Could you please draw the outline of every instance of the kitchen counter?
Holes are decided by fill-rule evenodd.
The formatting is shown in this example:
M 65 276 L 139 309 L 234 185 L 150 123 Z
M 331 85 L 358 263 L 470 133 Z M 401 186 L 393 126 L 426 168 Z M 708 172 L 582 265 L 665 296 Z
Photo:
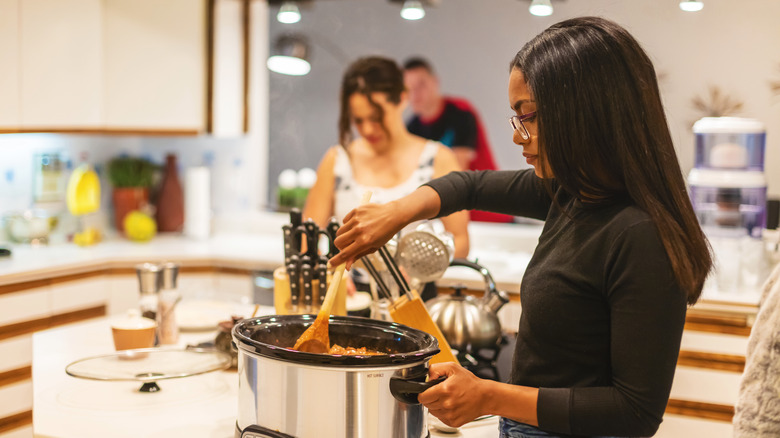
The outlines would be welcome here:
M 106 318 L 94 320 L 36 333 L 33 337 L 33 389 L 34 393 L 33 424 L 34 436 L 50 438 L 129 437 L 144 437 L 233 438 L 237 411 L 238 380 L 235 371 L 219 371 L 201 375 L 158 382 L 162 390 L 156 393 L 141 393 L 137 391 L 141 384 L 133 382 L 108 382 L 79 379 L 66 375 L 64 371 L 66 365 L 76 360 L 113 351 L 110 328 Z M 431 433 L 433 437 L 497 438 L 497 417 L 464 426 L 458 434 L 444 434 L 432 429 Z M 210 332 L 182 333 L 180 345 L 192 344 L 213 339 L 214 333 Z M 262 307 L 258 315 L 273 313 L 272 307 Z
M 81 247 L 68 243 L 45 246 L 11 245 L 13 256 L 0 260 L 0 286 L 54 277 L 115 268 L 131 268 L 137 263 L 155 260 L 176 260 L 184 266 L 207 266 L 248 270 L 271 270 L 283 264 L 283 247 L 281 226 L 289 220 L 287 214 L 263 213 L 248 219 L 251 225 L 227 224 L 220 228 L 232 231 L 219 233 L 206 240 L 195 240 L 180 235 L 160 234 L 149 242 L 137 243 L 116 236 L 89 247 Z M 519 284 L 541 230 L 541 226 L 473 223 L 469 227 L 472 242 L 469 258 L 477 261 L 490 271 L 500 289 L 512 293 L 519 293 Z M 480 274 L 467 268 L 449 269 L 439 283 L 446 287 L 460 284 L 472 289 L 484 289 L 484 283 Z
M 237 217 L 227 222 L 223 220 L 218 228 L 224 231 L 204 240 L 196 240 L 177 235 L 158 234 L 151 242 L 138 243 L 115 237 L 86 248 L 68 244 L 34 247 L 27 245 L 12 245 L 13 256 L 0 260 L 0 286 L 68 275 L 111 269 L 130 269 L 137 263 L 149 261 L 172 260 L 180 262 L 183 267 L 191 266 L 235 269 L 248 271 L 257 270 L 273 270 L 283 263 L 283 247 L 281 226 L 289 220 L 287 214 L 273 213 L 255 213 L 250 216 Z M 512 294 L 519 294 L 521 279 L 535 247 L 542 229 L 541 225 L 472 223 L 468 224 L 472 244 L 469 259 L 475 260 L 490 271 L 498 288 Z M 747 314 L 751 318 L 756 314 L 759 296 L 758 290 L 735 294 L 720 294 L 716 291 L 704 290 L 703 299 L 693 308 L 707 312 Z M 468 268 L 450 268 L 436 284 L 441 287 L 464 286 L 469 289 L 482 290 L 485 282 L 480 274 Z

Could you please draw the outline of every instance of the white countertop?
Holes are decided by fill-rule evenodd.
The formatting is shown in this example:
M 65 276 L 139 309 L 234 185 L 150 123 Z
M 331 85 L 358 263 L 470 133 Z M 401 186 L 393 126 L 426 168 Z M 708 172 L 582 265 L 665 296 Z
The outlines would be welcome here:
M 109 382 L 80 379 L 69 376 L 64 371 L 68 364 L 79 359 L 113 352 L 110 329 L 106 317 L 36 333 L 33 337 L 33 389 L 34 393 L 33 428 L 35 437 L 58 438 L 101 438 L 174 437 L 203 438 L 233 438 L 238 408 L 238 379 L 235 371 L 223 371 L 183 378 L 159 381 L 162 390 L 156 393 L 141 393 L 137 391 L 141 384 L 133 382 Z M 494 438 L 498 436 L 496 417 L 463 426 L 458 433 L 440 433 L 432 428 L 431 435 L 437 437 Z M 214 332 L 183 333 L 179 345 L 193 344 L 213 339 Z M 258 315 L 273 313 L 272 307 L 262 307 Z
M 9 245 L 14 255 L 0 259 L 0 285 L 15 283 L 106 268 L 131 266 L 136 263 L 160 260 L 174 260 L 186 265 L 205 264 L 245 269 L 273 269 L 283 264 L 283 247 L 281 227 L 289 218 L 282 214 L 267 213 L 251 217 L 250 225 L 224 224 L 221 229 L 231 231 L 219 233 L 205 240 L 195 240 L 180 235 L 160 234 L 149 242 L 137 243 L 118 237 L 112 237 L 90 247 L 79 247 L 71 243 L 52 244 L 47 246 Z M 500 290 L 518 294 L 521 279 L 541 230 L 541 226 L 529 225 L 472 223 L 468 226 L 471 237 L 470 260 L 476 260 L 490 271 Z M 448 270 L 440 282 L 444 287 L 461 284 L 474 289 L 481 289 L 485 286 L 481 275 L 469 268 L 454 268 Z
M 281 226 L 289 220 L 286 214 L 257 212 L 249 216 L 237 216 L 230 222 L 223 220 L 219 228 L 222 232 L 204 240 L 196 240 L 179 235 L 161 234 L 149 242 L 138 243 L 117 237 L 110 238 L 93 246 L 82 248 L 70 243 L 54 244 L 49 246 L 9 245 L 13 252 L 12 257 L 0 258 L 0 286 L 39 279 L 109 268 L 130 267 L 139 262 L 170 260 L 179 262 L 184 266 L 189 265 L 223 267 L 250 270 L 271 270 L 283 264 L 283 247 Z M 476 261 L 490 271 L 499 289 L 514 294 L 519 293 L 521 280 L 542 229 L 542 225 L 473 223 L 469 224 L 471 247 L 468 259 Z M 697 304 L 697 308 L 707 307 L 710 303 L 726 306 L 747 306 L 747 312 L 755 313 L 760 290 L 754 289 L 728 294 L 708 289 L 703 294 L 703 303 Z M 474 270 L 462 267 L 449 268 L 437 283 L 441 288 L 463 285 L 470 289 L 484 289 L 483 277 Z

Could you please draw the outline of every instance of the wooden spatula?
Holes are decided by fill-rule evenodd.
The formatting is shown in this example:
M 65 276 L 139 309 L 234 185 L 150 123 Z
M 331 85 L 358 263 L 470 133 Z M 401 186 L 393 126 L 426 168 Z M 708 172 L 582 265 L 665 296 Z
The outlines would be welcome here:
M 328 353 L 330 348 L 329 335 L 329 318 L 345 269 L 345 264 L 341 264 L 336 269 L 332 278 L 323 303 L 315 320 L 298 339 L 293 348 L 299 351 L 313 353 Z
M 329 334 L 329 318 L 346 266 L 345 264 L 341 264 L 336 268 L 330 284 L 326 293 L 325 299 L 315 320 L 310 327 L 306 329 L 296 342 L 293 348 L 299 351 L 313 353 L 328 353 L 330 349 Z M 368 191 L 362 195 L 361 205 L 367 204 L 370 200 L 372 193 Z

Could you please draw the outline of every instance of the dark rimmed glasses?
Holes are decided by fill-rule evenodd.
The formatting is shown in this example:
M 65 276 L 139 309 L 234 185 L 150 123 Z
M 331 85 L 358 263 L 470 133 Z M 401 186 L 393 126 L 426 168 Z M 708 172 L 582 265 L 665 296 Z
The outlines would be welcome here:
M 519 133 L 524 140 L 529 140 L 530 136 L 529 132 L 524 123 L 526 121 L 530 120 L 536 116 L 536 111 L 535 111 L 520 115 L 514 115 L 509 118 L 509 121 L 513 129 Z

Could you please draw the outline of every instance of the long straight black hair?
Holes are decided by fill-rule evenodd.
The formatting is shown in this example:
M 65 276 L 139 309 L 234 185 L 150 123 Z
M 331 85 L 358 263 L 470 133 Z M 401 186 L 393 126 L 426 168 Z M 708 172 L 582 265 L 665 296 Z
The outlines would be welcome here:
M 533 38 L 517 53 L 509 68 L 521 70 L 536 101 L 541 169 L 547 164 L 562 188 L 573 195 L 591 202 L 628 197 L 650 215 L 657 228 L 677 280 L 686 293 L 689 305 L 697 301 L 712 264 L 710 248 L 692 208 L 670 134 L 652 62 L 636 40 L 620 25 L 599 17 L 580 17 L 557 23 Z

